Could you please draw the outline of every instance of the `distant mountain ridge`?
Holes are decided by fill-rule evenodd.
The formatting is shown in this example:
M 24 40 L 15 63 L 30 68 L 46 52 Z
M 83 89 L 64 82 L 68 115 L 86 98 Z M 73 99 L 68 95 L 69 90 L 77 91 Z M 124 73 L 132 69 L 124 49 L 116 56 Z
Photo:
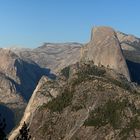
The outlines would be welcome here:
M 134 36 L 115 31 L 115 30 L 109 27 L 96 27 L 92 33 L 91 40 L 87 43 L 83 44 L 74 42 L 68 43 L 43 43 L 45 44 L 35 49 L 21 48 L 12 48 L 0 49 L 0 63 L 1 61 L 0 70 L 0 98 L 1 104 L 15 111 L 16 113 L 21 110 L 20 114 L 22 115 L 26 106 L 29 100 L 28 109 L 29 109 L 31 104 L 37 100 L 41 101 L 36 105 L 37 107 L 43 103 L 47 103 L 49 99 L 45 97 L 38 92 L 36 97 L 33 99 L 32 95 L 34 90 L 37 89 L 38 85 L 42 85 L 40 90 L 46 92 L 43 87 L 45 83 L 43 84 L 42 79 L 47 79 L 49 82 L 48 78 L 55 79 L 60 73 L 62 69 L 70 66 L 74 67 L 75 72 L 75 64 L 78 62 L 94 61 L 94 64 L 100 67 L 102 66 L 116 71 L 112 75 L 116 77 L 115 73 L 124 75 L 129 81 L 131 77 L 131 81 L 134 82 L 140 83 L 140 73 L 139 75 L 140 67 L 140 39 Z M 56 94 L 54 89 L 49 88 L 48 91 L 51 89 L 52 96 Z M 50 86 L 56 86 L 57 88 L 58 85 L 53 84 Z M 30 96 L 33 100 L 33 102 L 30 101 Z M 63 86 L 63 79 L 61 83 Z M 41 81 L 38 83 L 39 79 Z M 62 79 L 65 77 L 61 77 Z M 26 117 L 26 111 L 25 114 Z
M 20 56 L 23 59 L 27 60 L 31 60 L 35 62 L 41 67 L 46 67 L 51 69 L 52 71 L 52 72 L 56 73 L 62 69 L 63 68 L 80 60 L 80 50 L 83 45 L 84 44 L 77 43 L 73 42 L 75 43 L 43 43 L 45 44 L 37 48 L 29 50 L 27 49 L 14 49 L 14 52 Z

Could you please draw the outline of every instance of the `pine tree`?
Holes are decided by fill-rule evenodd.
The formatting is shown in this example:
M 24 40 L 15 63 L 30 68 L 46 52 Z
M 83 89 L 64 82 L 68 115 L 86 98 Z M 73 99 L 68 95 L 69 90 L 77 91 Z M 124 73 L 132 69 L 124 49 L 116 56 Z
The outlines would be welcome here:
M 23 127 L 22 125 L 22 129 L 21 127 L 19 134 L 20 132 L 19 136 L 14 140 L 31 140 L 31 135 L 29 133 L 29 129 L 26 123 L 24 121 Z

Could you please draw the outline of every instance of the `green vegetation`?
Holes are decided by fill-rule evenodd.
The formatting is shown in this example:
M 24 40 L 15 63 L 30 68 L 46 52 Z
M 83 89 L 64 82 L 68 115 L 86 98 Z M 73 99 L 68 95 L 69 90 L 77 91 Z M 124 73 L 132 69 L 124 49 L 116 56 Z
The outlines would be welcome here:
M 81 104 L 75 104 L 77 105 L 72 105 L 72 109 L 70 110 L 74 111 L 77 111 L 83 108 L 83 105 Z
M 78 78 L 74 79 L 72 83 L 73 86 L 77 85 L 86 80 L 91 80 L 92 78 L 92 81 L 95 77 L 93 76 L 103 77 L 104 76 L 106 72 L 104 68 L 103 67 L 99 67 L 92 64 L 93 65 L 87 64 L 86 64 L 82 66 L 82 69 L 81 67 L 77 73 Z
M 85 64 L 79 72 L 79 74 L 82 74 L 87 76 L 90 75 L 100 76 L 104 76 L 105 72 L 106 72 L 104 68 L 103 67 L 99 67 L 95 65 Z
M 67 88 L 66 90 L 65 88 L 61 95 L 58 96 L 51 101 L 49 102 L 48 103 L 46 106 L 47 107 L 53 112 L 59 112 L 63 111 L 63 109 L 71 104 L 73 96 L 73 93 Z
M 111 78 L 107 78 L 109 81 L 110 82 L 126 90 L 131 91 L 132 90 L 130 84 L 125 81 L 119 81 L 115 79 Z
M 66 67 L 65 68 L 61 70 L 62 75 L 66 77 L 67 78 L 69 78 L 70 72 L 70 66 Z
M 47 104 L 46 103 L 42 103 L 44 104 L 38 107 L 39 111 L 41 111 L 47 108 Z
M 104 89 L 103 85 L 97 85 L 98 92 L 99 91 L 105 91 L 105 87 Z
M 106 124 L 110 124 L 114 129 L 120 128 L 119 127 L 121 123 L 121 117 L 123 109 L 126 107 L 126 102 L 125 100 L 121 102 L 119 101 L 113 101 L 109 100 L 106 104 L 102 106 L 97 108 L 93 111 L 90 114 L 89 118 L 85 121 L 84 125 L 89 126 L 94 126 L 98 128 L 98 127 L 105 126 Z
M 111 78 L 107 78 L 108 82 L 112 82 L 110 83 L 117 85 L 115 86 L 119 86 L 119 87 L 132 93 L 138 95 L 140 95 L 140 92 L 131 87 L 131 84 L 127 82 L 129 81 L 127 81 L 123 80 L 119 81 L 115 79 Z
M 128 104 L 128 105 L 133 113 L 134 115 L 134 116 L 130 118 L 130 120 L 127 125 L 123 128 L 121 130 L 119 134 L 119 135 L 121 138 L 123 140 L 127 139 L 132 133 L 136 138 L 135 130 L 138 129 L 140 129 L 140 109 L 136 109 L 135 105 L 133 104 Z
M 138 115 L 137 115 L 135 116 L 134 117 L 130 119 L 130 121 L 125 128 L 123 128 L 119 134 L 119 135 L 121 138 L 121 140 L 126 140 L 130 135 L 131 133 L 131 131 L 136 138 L 135 133 L 135 129 L 140 129 L 140 120 L 138 119 Z
M 139 110 L 136 109 L 134 104 L 129 103 L 129 101 L 128 100 L 118 101 L 120 100 L 113 101 L 109 100 L 108 102 L 103 105 L 102 105 L 91 112 L 89 118 L 85 121 L 84 125 L 87 126 L 95 126 L 97 128 L 101 128 L 99 127 L 104 126 L 108 124 L 109 124 L 115 129 L 120 129 L 120 131 L 119 135 L 121 138 L 123 140 L 127 139 L 133 132 L 134 137 L 135 135 L 135 129 L 140 129 L 140 121 L 139 116 L 140 118 L 140 114 Z M 130 120 L 128 120 L 129 118 L 126 116 L 124 111 L 127 107 L 128 108 L 132 111 L 134 116 L 130 118 Z M 125 125 L 123 121 L 124 117 L 127 121 Z
M 105 75 L 106 73 L 106 71 L 104 67 L 103 66 L 101 67 L 94 65 L 93 62 L 88 62 L 91 64 L 85 64 L 81 65 L 78 71 L 77 70 L 77 74 L 78 78 L 77 78 L 72 81 L 72 85 L 74 86 L 77 85 L 86 80 L 92 80 L 96 78 L 96 79 L 99 78 L 100 78 L 100 80 L 102 80 L 106 82 L 109 82 L 116 85 L 116 86 L 120 86 L 119 87 L 124 89 L 125 90 L 126 90 L 135 94 L 140 94 L 140 93 L 133 89 L 130 84 L 123 76 L 119 78 L 121 78 L 121 80 L 117 80 L 109 76 Z M 102 91 L 104 91 L 104 88 L 100 86 L 97 88 Z M 102 79 L 99 77 L 104 77 L 104 79 Z
M 88 105 L 89 99 L 90 98 L 87 93 L 89 91 L 87 90 L 85 91 L 81 93 L 80 92 L 80 96 L 75 98 L 77 99 L 76 102 L 75 101 L 72 105 L 72 109 L 70 110 L 74 111 L 77 111 L 81 109 L 85 109 L 83 108 L 87 109 L 86 108 L 87 103 Z

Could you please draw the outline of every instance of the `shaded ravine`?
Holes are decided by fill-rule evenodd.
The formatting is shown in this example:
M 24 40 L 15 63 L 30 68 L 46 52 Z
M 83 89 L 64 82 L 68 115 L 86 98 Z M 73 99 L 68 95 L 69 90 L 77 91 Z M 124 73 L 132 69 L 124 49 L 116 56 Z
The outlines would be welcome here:
M 20 124 L 17 126 L 18 127 L 14 129 L 9 135 L 9 136 L 8 140 L 14 140 L 19 133 L 19 131 L 23 125 L 25 121 L 27 123 L 31 121 L 32 119 L 33 114 L 34 116 L 34 111 L 36 110 L 39 105 L 40 107 L 43 103 L 47 103 L 45 101 L 43 102 L 40 98 L 40 103 L 38 100 L 38 104 L 35 104 L 34 101 L 36 97 L 38 92 L 42 85 L 42 83 L 39 83 L 33 93 L 26 108 L 23 116 L 21 122 L 20 120 Z M 43 77 L 39 80 L 41 81 L 43 79 L 45 81 L 47 81 L 47 79 Z
M 9 108 L 2 104 L 0 104 L 0 109 L 1 119 L 5 119 L 6 125 L 6 127 L 5 132 L 8 133 L 9 133 L 14 126 L 15 125 L 14 120 L 14 115 L 13 111 L 9 109 Z
M 19 83 L 16 87 L 19 92 L 20 92 L 24 99 L 24 100 L 28 102 L 30 98 L 38 83 L 42 76 L 46 76 L 51 79 L 55 79 L 56 77 L 52 72 L 51 74 L 51 70 L 48 68 L 42 68 L 37 64 L 35 62 L 29 63 L 25 61 L 20 61 L 16 60 L 15 65 L 17 68 L 17 75 L 20 79 L 20 85 Z M 30 82 L 28 81 L 29 79 L 30 81 Z
M 128 60 L 126 61 L 128 66 L 128 67 L 131 77 L 132 82 L 134 82 L 138 84 L 140 84 L 140 63 L 133 62 L 133 61 Z

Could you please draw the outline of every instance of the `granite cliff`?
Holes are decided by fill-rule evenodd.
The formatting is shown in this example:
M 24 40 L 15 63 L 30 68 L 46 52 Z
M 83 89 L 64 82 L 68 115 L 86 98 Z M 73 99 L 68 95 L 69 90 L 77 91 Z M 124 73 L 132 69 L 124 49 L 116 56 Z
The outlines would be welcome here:
M 89 43 L 85 44 L 73 43 L 46 43 L 41 47 L 34 49 L 9 49 L 12 51 L 23 61 L 27 63 L 32 63 L 39 66 L 39 71 L 43 70 L 42 77 L 32 95 L 30 99 L 26 109 L 19 125 L 16 129 L 11 132 L 9 136 L 9 140 L 13 140 L 18 134 L 19 130 L 22 126 L 24 121 L 28 124 L 32 136 L 35 140 L 52 139 L 82 139 L 80 138 L 89 139 L 114 139 L 118 140 L 124 138 L 139 139 L 139 125 L 132 126 L 133 122 L 139 123 L 139 87 L 135 83 L 131 83 L 129 79 L 138 83 L 140 75 L 137 72 L 137 77 L 134 75 L 135 67 L 133 67 L 135 63 L 135 57 L 139 64 L 138 55 L 133 55 L 139 52 L 139 39 L 131 35 L 124 34 L 109 27 L 95 27 L 92 31 L 91 39 Z M 46 70 L 46 66 L 52 70 L 48 70 L 49 74 L 45 74 Z M 49 73 L 51 71 L 57 74 L 56 80 L 54 75 Z M 101 116 L 98 120 L 95 115 Z M 118 116 L 120 116 L 124 122 L 124 124 L 121 120 Z M 107 114 L 114 114 L 114 116 L 110 116 Z M 54 80 L 50 80 L 48 77 L 52 78 Z M 100 133 L 104 133 L 101 137 Z M 137 66 L 140 66 L 138 63 Z
M 35 62 L 31 61 L 26 61 L 22 59 L 16 54 L 10 50 L 6 49 L 0 49 L 0 104 L 1 110 L 0 108 L 0 113 L 3 114 L 3 110 L 5 110 L 4 116 L 8 122 L 9 119 L 13 118 L 13 120 L 12 125 L 8 125 L 9 123 L 7 123 L 7 129 L 6 131 L 9 132 L 19 121 L 20 120 L 26 106 L 32 94 L 32 93 L 41 77 L 44 75 L 50 76 L 50 71 L 44 68 L 44 69 L 38 66 Z M 11 117 L 11 118 L 9 117 L 10 115 Z
M 102 65 L 106 67 L 110 67 L 112 69 L 116 70 L 116 72 L 120 73 L 126 76 L 126 77 L 130 82 L 130 77 L 129 72 L 125 59 L 123 55 L 119 41 L 116 33 L 112 28 L 108 27 L 94 27 L 92 31 L 91 38 L 90 42 L 86 45 L 82 51 L 82 59 L 86 60 L 84 61 L 90 60 L 94 61 L 94 64 L 99 66 Z

